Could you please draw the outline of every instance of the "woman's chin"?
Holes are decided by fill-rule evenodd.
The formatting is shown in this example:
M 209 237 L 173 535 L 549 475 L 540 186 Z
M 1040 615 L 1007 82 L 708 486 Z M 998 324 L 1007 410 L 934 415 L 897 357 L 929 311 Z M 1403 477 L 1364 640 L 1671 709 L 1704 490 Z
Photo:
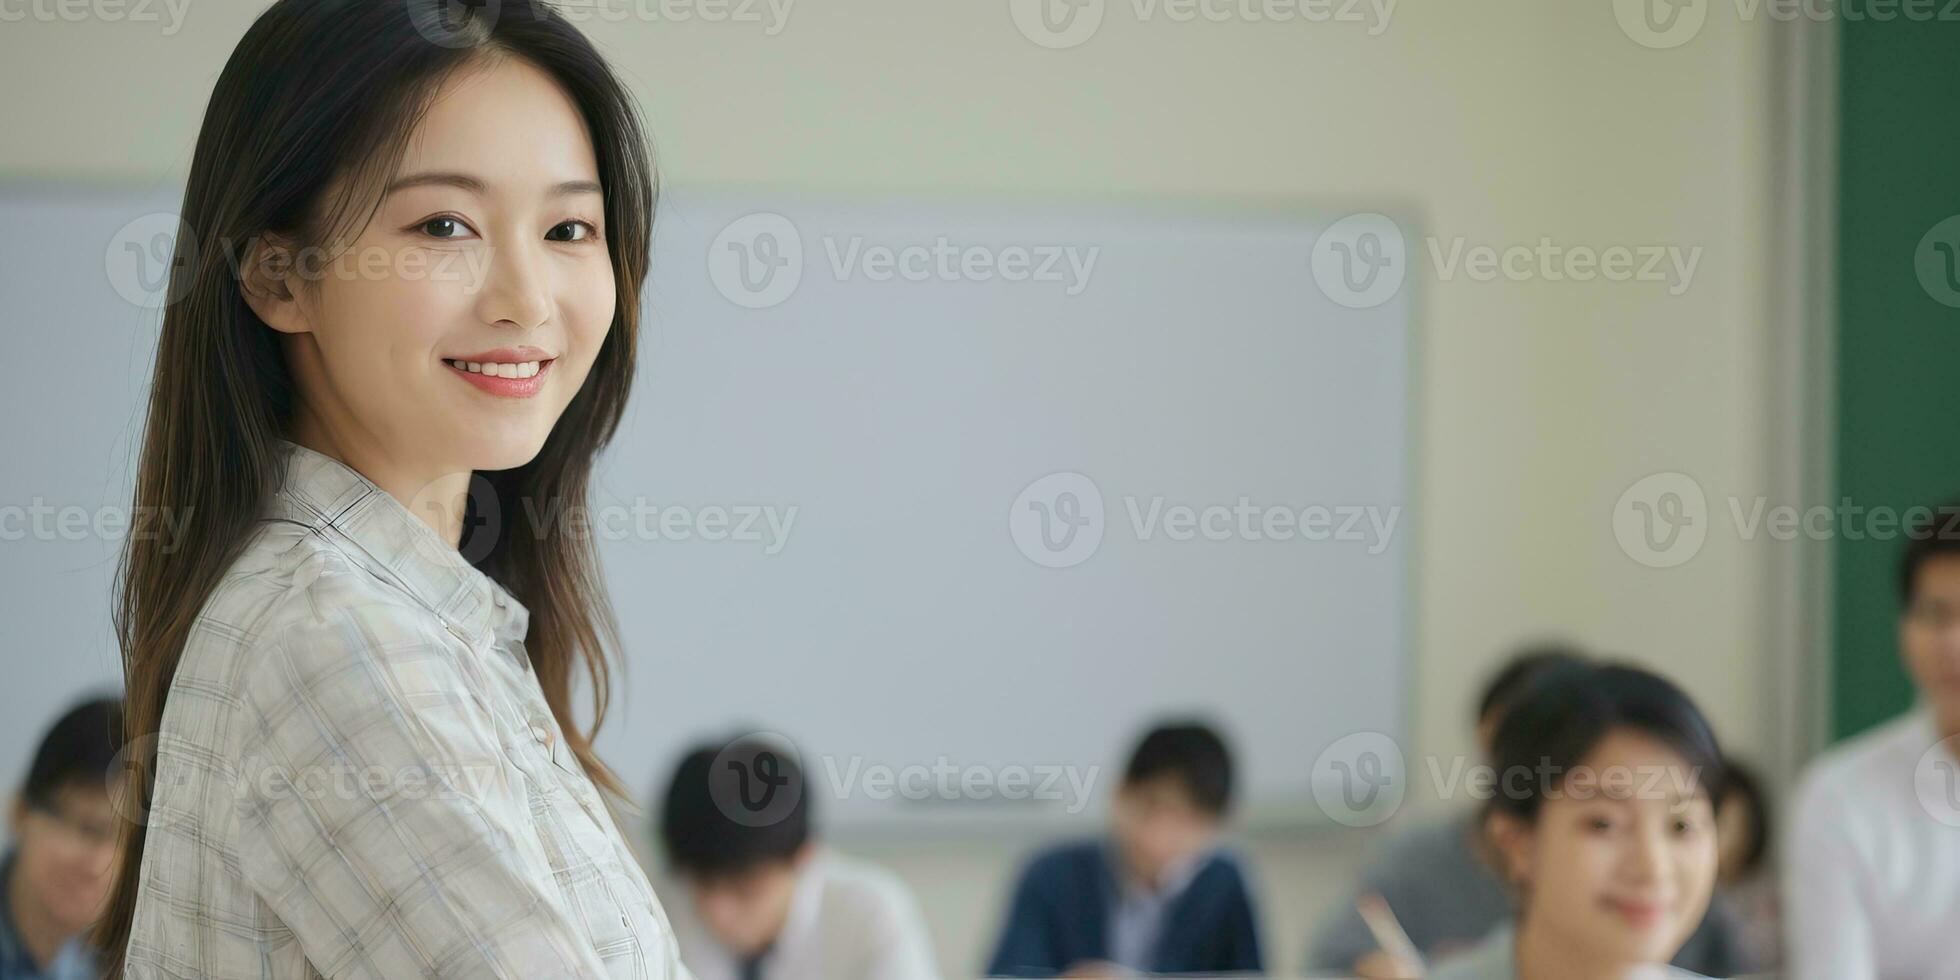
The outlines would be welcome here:
M 463 458 L 469 461 L 470 468 L 477 471 L 496 471 L 512 469 L 528 464 L 539 455 L 548 437 L 550 430 L 534 431 L 532 426 L 513 425 L 490 432 L 477 431 L 467 440 Z

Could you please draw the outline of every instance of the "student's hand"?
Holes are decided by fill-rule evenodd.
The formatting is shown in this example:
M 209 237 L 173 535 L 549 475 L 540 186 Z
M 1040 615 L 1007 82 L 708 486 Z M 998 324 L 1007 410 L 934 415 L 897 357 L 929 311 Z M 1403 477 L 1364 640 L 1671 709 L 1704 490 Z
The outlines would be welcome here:
M 1357 960 L 1353 967 L 1354 973 L 1359 977 L 1369 980 L 1406 980 L 1423 977 L 1423 972 L 1419 965 L 1407 962 L 1385 951 L 1378 950 Z

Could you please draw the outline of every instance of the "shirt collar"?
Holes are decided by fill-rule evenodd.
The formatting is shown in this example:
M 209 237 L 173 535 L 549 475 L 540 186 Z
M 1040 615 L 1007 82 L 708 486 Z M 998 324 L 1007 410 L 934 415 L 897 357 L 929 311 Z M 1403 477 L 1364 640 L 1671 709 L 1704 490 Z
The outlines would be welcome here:
M 1118 895 L 1124 901 L 1156 901 L 1167 902 L 1181 894 L 1208 862 L 1217 849 L 1208 847 L 1181 858 L 1169 866 L 1160 877 L 1160 884 L 1154 889 L 1148 888 L 1137 881 L 1127 870 L 1116 843 L 1112 840 L 1104 847 L 1110 872 L 1116 883 Z
M 275 443 L 282 458 L 283 479 L 268 508 L 266 519 L 300 523 L 323 535 L 331 529 L 352 557 L 376 574 L 395 583 L 436 614 L 450 630 L 477 647 L 499 634 L 518 641 L 527 634 L 528 610 L 495 581 L 475 567 L 397 499 L 346 463 L 281 437 Z
M 790 908 L 781 931 L 772 945 L 776 949 L 797 949 L 816 935 L 827 874 L 827 854 L 820 845 L 799 873 L 792 897 Z

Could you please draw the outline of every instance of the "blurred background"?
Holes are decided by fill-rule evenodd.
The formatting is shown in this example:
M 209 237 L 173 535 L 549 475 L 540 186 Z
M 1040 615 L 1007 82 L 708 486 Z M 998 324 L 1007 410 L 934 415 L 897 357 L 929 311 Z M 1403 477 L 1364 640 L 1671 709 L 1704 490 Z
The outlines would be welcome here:
M 1273 296 L 1314 285 L 1308 248 L 1343 215 L 1388 214 L 1402 237 L 1406 276 L 1394 308 L 1409 342 L 1395 397 L 1406 409 L 1407 470 L 1390 474 L 1407 512 L 1393 597 L 1371 613 L 1387 638 L 1379 719 L 1413 769 L 1470 753 L 1474 690 L 1520 640 L 1560 635 L 1634 658 L 1677 679 L 1716 721 L 1727 745 L 1783 784 L 1814 751 L 1901 709 L 1911 696 L 1892 649 L 1895 538 L 1870 534 L 1861 513 L 1933 503 L 1956 494 L 1960 283 L 1942 263 L 1960 241 L 1959 129 L 1948 97 L 1960 86 L 1959 27 L 1933 7 L 1883 21 L 1822 7 L 1661 0 L 1180 5 L 1084 0 L 1069 31 L 1051 30 L 1008 1 L 780 0 L 774 5 L 606 4 L 579 21 L 642 99 L 665 188 L 683 221 L 761 202 L 792 217 L 802 201 L 824 214 L 1065 216 L 1058 221 L 1235 220 L 1224 235 L 1289 215 L 1304 244 Z M 14 535 L 0 544 L 8 681 L 0 691 L 0 781 L 17 782 L 33 737 L 69 698 L 119 678 L 106 590 L 115 541 L 35 541 L 25 518 L 52 465 L 100 493 L 55 504 L 125 503 L 152 315 L 109 324 L 66 317 L 15 273 L 0 318 L 15 378 L 0 395 L 10 459 L 0 480 Z M 34 251 L 65 210 L 179 195 L 209 87 L 260 3 L 35 4 L 0 4 L 0 178 L 15 256 Z M 892 867 L 920 896 L 941 964 L 952 975 L 981 969 L 1016 862 L 1055 825 L 1017 820 L 928 827 L 870 816 L 828 828 L 838 847 Z M 1366 840 L 1438 805 L 1432 780 L 1413 778 L 1401 811 L 1367 828 L 1254 808 L 1234 834 L 1252 862 L 1272 963 L 1297 970 L 1312 921 L 1339 896 Z M 600 750 L 652 797 L 671 743 L 742 726 L 799 734 L 767 705 L 689 682 L 688 662 L 711 646 L 665 649 L 651 623 L 630 655 L 634 694 L 616 706 Z M 1476 275 L 1451 250 L 1539 251 L 1542 246 L 1662 257 L 1652 274 L 1576 280 L 1532 259 Z M 1196 705 L 1232 726 L 1232 692 L 1259 689 L 1261 661 L 1225 659 L 1248 680 Z M 614 602 L 660 616 L 663 591 L 614 575 Z M 1079 649 L 1087 668 L 1120 677 L 1138 667 L 1117 643 Z M 763 411 L 817 410 L 852 393 L 820 385 Z M 1637 538 L 1649 517 L 1689 533 L 1686 552 Z M 1107 731 L 1107 755 L 1065 761 L 1117 770 L 1133 729 Z M 1158 329 L 1228 334 L 1231 309 Z M 1057 721 L 1000 705 L 1001 727 L 1037 732 Z M 1781 509 L 1811 518 L 1786 535 L 1749 518 Z M 1007 541 L 1002 514 L 1033 473 L 1015 473 L 988 526 Z M 1306 774 L 1325 742 L 1264 764 Z M 875 601 L 833 588 L 845 616 L 877 615 Z M 648 425 L 687 428 L 655 399 L 636 416 Z M 929 702 L 957 700 L 958 690 L 931 690 L 930 651 L 920 651 Z M 105 254 L 134 209 L 89 238 Z M 677 358 L 694 349 L 678 323 L 664 328 Z M 910 749 L 941 755 L 930 730 L 912 730 Z M 128 403 L 90 397 L 105 373 Z M 726 591 L 724 619 L 745 619 L 742 593 Z M 1299 657 L 1339 657 L 1302 637 Z M 1122 353 L 1077 371 L 1121 370 Z

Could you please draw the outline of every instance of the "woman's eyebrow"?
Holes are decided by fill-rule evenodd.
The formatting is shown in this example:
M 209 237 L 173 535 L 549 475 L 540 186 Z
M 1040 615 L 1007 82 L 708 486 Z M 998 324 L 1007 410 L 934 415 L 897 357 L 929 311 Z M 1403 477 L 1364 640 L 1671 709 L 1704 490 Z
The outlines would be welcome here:
M 404 176 L 396 179 L 389 184 L 384 193 L 384 198 L 401 190 L 423 186 L 453 186 L 482 197 L 488 190 L 486 182 L 473 175 L 450 171 L 433 171 Z M 599 182 L 588 180 L 572 180 L 561 182 L 547 189 L 550 196 L 566 196 L 575 194 L 604 193 Z

